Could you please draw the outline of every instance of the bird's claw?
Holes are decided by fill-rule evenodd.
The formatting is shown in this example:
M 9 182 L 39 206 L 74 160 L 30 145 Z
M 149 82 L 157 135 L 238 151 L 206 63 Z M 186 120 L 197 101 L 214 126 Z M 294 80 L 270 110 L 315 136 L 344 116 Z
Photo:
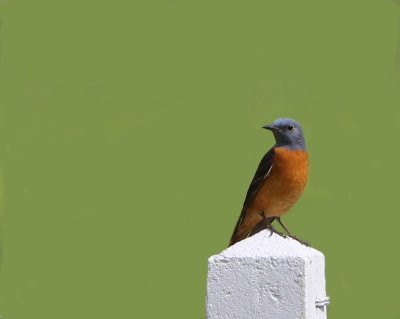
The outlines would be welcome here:
M 284 238 L 291 238 L 308 247 L 310 247 L 310 244 L 307 242 L 300 239 L 293 235 L 289 235 L 282 233 L 278 231 L 270 225 L 271 226 L 267 227 L 270 231 L 270 233 L 269 237 L 271 237 L 273 233 L 274 233 Z
M 288 236 L 278 231 L 274 228 L 273 229 L 272 225 L 269 225 L 269 227 L 266 227 L 270 230 L 271 234 L 270 232 L 270 237 L 271 237 L 273 233 L 274 233 L 284 238 L 287 238 Z
M 307 242 L 300 239 L 293 235 L 288 235 L 288 237 L 289 237 L 308 247 L 311 247 L 311 245 Z

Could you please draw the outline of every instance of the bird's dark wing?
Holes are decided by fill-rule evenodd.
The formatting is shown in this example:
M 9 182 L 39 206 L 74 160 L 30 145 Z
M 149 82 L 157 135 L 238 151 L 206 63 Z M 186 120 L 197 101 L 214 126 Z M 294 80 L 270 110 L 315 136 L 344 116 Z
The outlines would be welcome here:
M 258 167 L 247 192 L 246 196 L 241 213 L 234 230 L 232 237 L 233 238 L 238 230 L 245 216 L 247 209 L 251 204 L 259 189 L 263 183 L 263 182 L 267 177 L 272 167 L 273 160 L 275 155 L 274 148 L 271 148 L 264 156 L 261 161 Z
M 251 203 L 258 190 L 268 175 L 269 172 L 272 166 L 273 161 L 275 153 L 273 148 L 271 148 L 264 156 L 260 162 L 259 166 L 258 167 L 247 192 L 245 200 L 243 206 L 246 210 Z

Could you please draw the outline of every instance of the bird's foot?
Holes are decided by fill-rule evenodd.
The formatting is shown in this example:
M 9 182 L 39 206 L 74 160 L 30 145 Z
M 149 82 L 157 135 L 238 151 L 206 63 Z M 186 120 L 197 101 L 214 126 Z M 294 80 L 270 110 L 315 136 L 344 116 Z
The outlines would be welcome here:
M 280 217 L 276 217 L 276 219 L 285 231 L 286 231 L 287 235 L 286 237 L 289 237 L 297 241 L 306 246 L 310 247 L 310 244 L 302 240 L 291 234 L 287 227 L 283 222 Z
M 270 237 L 271 237 L 273 233 L 274 233 L 284 238 L 286 238 L 289 236 L 278 231 L 270 224 L 267 228 L 269 229 L 271 233 L 270 232 Z
M 270 231 L 270 237 L 274 233 L 284 238 L 291 238 L 308 247 L 310 247 L 310 244 L 308 242 L 304 241 L 293 235 L 289 234 L 285 234 L 276 230 L 272 225 L 269 225 L 269 227 L 267 227 Z
M 308 247 L 311 247 L 309 243 L 300 239 L 293 235 L 288 235 L 287 237 L 291 238 Z

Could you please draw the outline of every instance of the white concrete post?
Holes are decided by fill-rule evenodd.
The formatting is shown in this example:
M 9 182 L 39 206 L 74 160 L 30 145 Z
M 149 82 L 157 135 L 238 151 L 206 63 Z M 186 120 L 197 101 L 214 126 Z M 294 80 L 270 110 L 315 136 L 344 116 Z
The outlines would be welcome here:
M 230 247 L 219 254 L 209 258 L 208 269 L 207 296 L 207 319 L 231 319 L 235 318 L 244 319 L 323 319 L 327 318 L 326 307 L 329 302 L 325 289 L 324 256 L 321 252 L 301 244 L 290 238 L 284 238 L 267 230 L 265 230 Z

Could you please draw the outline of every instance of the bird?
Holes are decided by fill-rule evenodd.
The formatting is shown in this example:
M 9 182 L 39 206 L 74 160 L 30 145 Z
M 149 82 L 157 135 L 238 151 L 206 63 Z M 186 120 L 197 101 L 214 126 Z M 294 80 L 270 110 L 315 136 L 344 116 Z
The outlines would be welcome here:
M 309 170 L 309 159 L 302 127 L 299 123 L 292 119 L 288 118 L 278 118 L 270 124 L 262 127 L 272 132 L 275 139 L 275 143 L 262 158 L 250 184 L 244 201 L 242 210 L 231 237 L 229 245 L 230 246 L 264 229 L 268 228 L 272 231 L 284 236 L 283 234 L 276 231 L 272 226 L 272 221 L 277 220 L 289 236 L 298 240 L 298 238 L 292 235 L 281 219 L 282 215 L 288 212 L 291 207 L 296 203 L 302 194 L 308 180 Z

